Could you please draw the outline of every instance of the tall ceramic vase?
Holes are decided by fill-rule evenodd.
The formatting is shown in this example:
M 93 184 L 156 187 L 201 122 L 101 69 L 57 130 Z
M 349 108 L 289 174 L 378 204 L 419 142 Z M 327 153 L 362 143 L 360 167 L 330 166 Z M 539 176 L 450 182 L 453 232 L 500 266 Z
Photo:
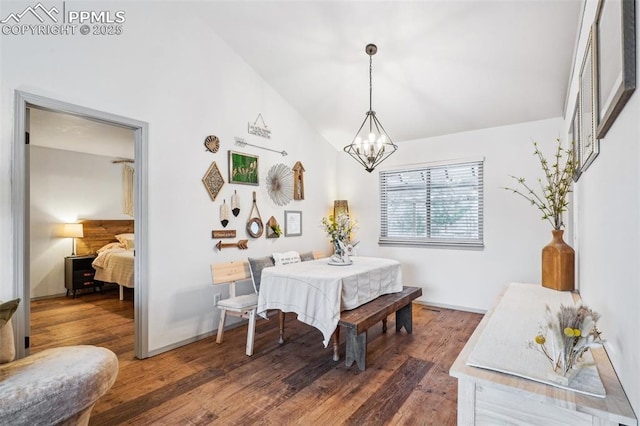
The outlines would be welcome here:
M 575 254 L 574 249 L 564 242 L 563 237 L 564 230 L 552 230 L 553 237 L 551 242 L 542 249 L 542 286 L 548 288 L 560 291 L 570 291 L 574 290 L 575 262 Z

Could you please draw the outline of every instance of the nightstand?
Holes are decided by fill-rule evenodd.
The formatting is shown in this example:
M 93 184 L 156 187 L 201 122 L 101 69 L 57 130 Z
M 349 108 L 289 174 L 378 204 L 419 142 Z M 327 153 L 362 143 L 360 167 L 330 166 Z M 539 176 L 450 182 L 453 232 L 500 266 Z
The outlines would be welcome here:
M 73 290 L 73 297 L 75 299 L 76 291 L 81 289 L 90 288 L 96 289 L 101 287 L 104 283 L 94 280 L 95 271 L 91 265 L 96 256 L 92 255 L 87 255 L 85 256 L 71 256 L 65 257 L 65 279 L 66 295 L 68 296 L 70 290 Z

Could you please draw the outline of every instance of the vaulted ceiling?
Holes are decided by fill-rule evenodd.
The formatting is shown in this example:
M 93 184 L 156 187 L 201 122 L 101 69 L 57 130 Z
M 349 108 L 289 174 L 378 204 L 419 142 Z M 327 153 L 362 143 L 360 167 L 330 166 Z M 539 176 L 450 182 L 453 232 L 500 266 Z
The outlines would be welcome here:
M 200 16 L 291 105 L 334 146 L 341 147 L 350 142 L 363 119 L 369 103 L 369 59 L 364 50 L 367 43 L 376 43 L 379 52 L 373 57 L 373 110 L 395 142 L 562 116 L 583 3 L 579 0 L 429 0 L 418 1 L 225 1 L 196 4 L 204 10 Z

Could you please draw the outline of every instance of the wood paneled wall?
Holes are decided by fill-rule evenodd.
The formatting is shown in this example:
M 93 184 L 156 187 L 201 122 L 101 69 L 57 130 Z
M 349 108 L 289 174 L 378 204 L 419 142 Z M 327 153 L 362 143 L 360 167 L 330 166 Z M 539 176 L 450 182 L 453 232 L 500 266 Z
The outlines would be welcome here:
M 117 241 L 115 235 L 123 233 L 134 233 L 134 220 L 82 220 L 84 237 L 76 239 L 76 254 L 80 255 L 95 254 L 98 249 L 109 243 Z

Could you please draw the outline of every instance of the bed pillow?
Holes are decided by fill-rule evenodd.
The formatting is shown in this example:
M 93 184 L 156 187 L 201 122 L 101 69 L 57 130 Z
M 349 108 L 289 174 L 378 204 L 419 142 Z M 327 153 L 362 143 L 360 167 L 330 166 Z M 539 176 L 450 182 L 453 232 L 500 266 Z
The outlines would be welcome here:
M 134 245 L 135 235 L 134 233 L 125 233 L 121 234 L 115 235 L 116 239 L 122 244 L 123 244 L 125 249 L 130 250 L 135 249 Z
M 306 252 L 300 253 L 300 258 L 302 262 L 314 260 L 315 259 L 312 251 L 310 251 Z
M 289 264 L 294 263 L 300 263 L 301 261 L 300 254 L 295 251 L 288 251 L 290 252 L 278 253 L 273 253 L 272 255 L 274 260 L 275 266 L 280 266 Z
M 269 256 L 264 256 L 266 257 L 254 258 L 249 257 L 248 259 L 252 280 L 255 292 L 258 293 L 260 288 L 261 278 L 262 274 L 262 270 L 265 268 L 274 266 L 274 262 L 273 258 Z

